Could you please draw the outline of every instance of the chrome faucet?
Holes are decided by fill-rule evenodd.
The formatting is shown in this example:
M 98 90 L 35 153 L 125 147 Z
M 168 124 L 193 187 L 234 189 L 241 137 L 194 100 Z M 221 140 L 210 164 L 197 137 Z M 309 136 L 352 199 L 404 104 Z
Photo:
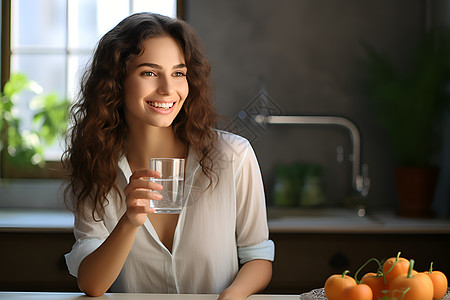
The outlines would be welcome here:
M 360 133 L 356 125 L 350 120 L 344 117 L 338 116 L 270 116 L 258 115 L 254 117 L 256 122 L 263 125 L 268 124 L 300 125 L 327 125 L 343 127 L 349 131 L 352 144 L 352 153 L 351 157 L 352 165 L 352 185 L 354 189 L 364 197 L 367 196 L 370 186 L 370 180 L 368 176 L 368 165 L 366 164 L 361 165 L 361 142 Z

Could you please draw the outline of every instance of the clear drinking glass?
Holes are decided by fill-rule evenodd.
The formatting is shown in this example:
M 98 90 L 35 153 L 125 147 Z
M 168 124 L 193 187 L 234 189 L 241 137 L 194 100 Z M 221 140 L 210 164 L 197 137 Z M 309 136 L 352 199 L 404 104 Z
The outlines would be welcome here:
M 150 158 L 150 169 L 157 171 L 161 174 L 160 178 L 151 177 L 150 180 L 162 185 L 163 189 L 157 192 L 162 195 L 162 200 L 150 200 L 150 207 L 157 209 L 154 213 L 176 214 L 180 213 L 184 205 L 183 201 L 184 177 L 185 160 L 176 158 Z

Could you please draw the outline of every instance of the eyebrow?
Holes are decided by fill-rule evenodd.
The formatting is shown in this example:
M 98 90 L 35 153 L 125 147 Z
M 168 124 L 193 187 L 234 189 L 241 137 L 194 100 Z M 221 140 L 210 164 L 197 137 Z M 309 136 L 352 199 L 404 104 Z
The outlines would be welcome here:
M 160 65 L 152 63 L 142 63 L 138 65 L 137 64 L 136 68 L 143 67 L 149 67 L 161 70 L 164 68 Z M 186 68 L 186 64 L 182 63 L 175 65 L 171 68 L 174 69 Z

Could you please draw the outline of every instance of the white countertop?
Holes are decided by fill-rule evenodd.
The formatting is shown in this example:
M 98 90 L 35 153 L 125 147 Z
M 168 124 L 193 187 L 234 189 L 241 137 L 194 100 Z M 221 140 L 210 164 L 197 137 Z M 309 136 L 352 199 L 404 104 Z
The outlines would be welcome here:
M 353 233 L 414 234 L 423 233 L 450 234 L 450 219 L 431 218 L 427 219 L 398 217 L 393 212 L 383 211 L 373 212 L 362 217 L 358 216 L 357 210 L 353 211 L 345 209 L 294 209 L 289 210 L 283 209 L 269 209 L 269 224 L 270 232 L 311 233 Z
M 0 231 L 25 231 L 29 232 L 31 231 L 72 232 L 74 220 L 73 215 L 71 212 L 60 210 L 38 210 L 0 209 Z
M 219 295 L 203 294 L 191 294 L 187 295 L 165 294 L 116 294 L 112 293 L 110 294 L 106 294 L 100 297 L 93 298 L 92 299 L 105 300 L 194 300 L 198 299 L 203 300 L 216 300 Z M 85 296 L 81 293 L 49 293 L 27 292 L 0 292 L 0 299 L 5 300 L 72 300 L 91 299 L 91 298 Z M 247 299 L 254 300 L 290 300 L 299 299 L 299 295 L 265 295 L 262 294 L 258 295 L 252 295 Z

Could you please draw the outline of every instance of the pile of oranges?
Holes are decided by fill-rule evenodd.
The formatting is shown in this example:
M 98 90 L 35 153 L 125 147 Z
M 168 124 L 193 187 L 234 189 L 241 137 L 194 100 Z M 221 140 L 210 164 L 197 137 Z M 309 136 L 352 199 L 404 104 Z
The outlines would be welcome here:
M 349 271 L 331 276 L 325 281 L 324 290 L 328 300 L 426 300 L 441 299 L 447 293 L 448 283 L 446 276 L 442 272 L 433 270 L 433 263 L 431 263 L 429 270 L 424 272 L 418 272 L 414 270 L 414 259 L 408 260 L 400 256 L 400 251 L 396 257 L 392 257 L 388 259 L 382 264 L 375 258 L 370 259 L 358 269 L 354 277 L 347 275 Z M 366 265 L 373 261 L 378 264 L 378 269 L 376 273 L 368 273 L 363 276 L 361 280 L 357 279 L 359 273 Z

